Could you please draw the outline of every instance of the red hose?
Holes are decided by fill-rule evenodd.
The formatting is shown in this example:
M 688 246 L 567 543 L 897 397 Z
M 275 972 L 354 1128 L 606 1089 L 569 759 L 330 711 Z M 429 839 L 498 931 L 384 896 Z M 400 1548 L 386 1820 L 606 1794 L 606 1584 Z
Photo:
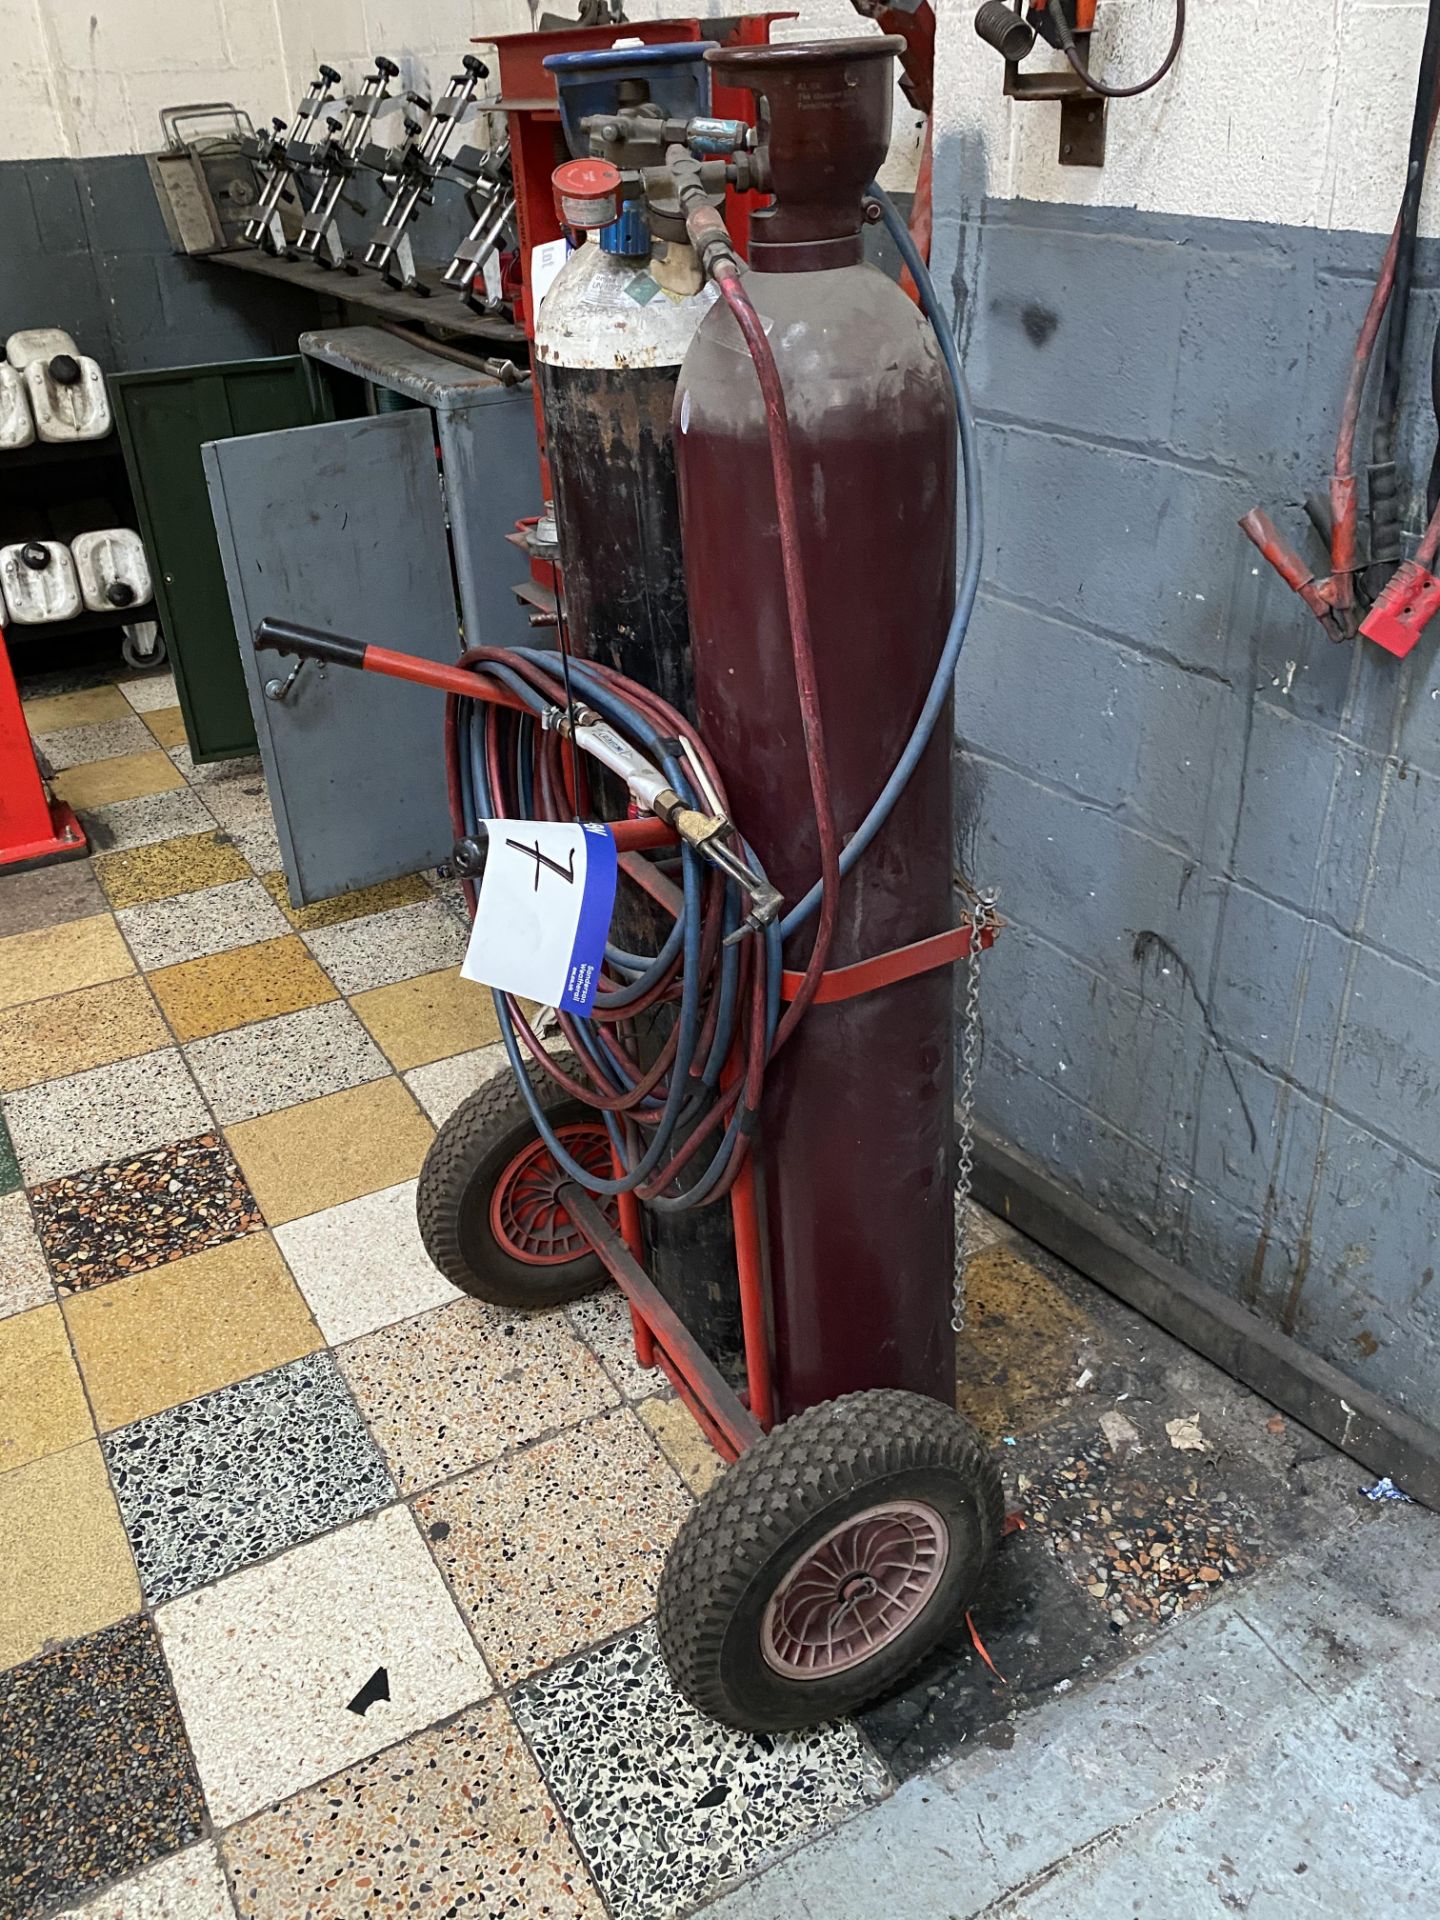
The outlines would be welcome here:
M 779 373 L 765 330 L 733 264 L 722 259 L 714 267 L 714 277 L 740 328 L 753 361 L 763 397 L 769 434 L 790 636 L 812 799 L 819 841 L 822 895 L 814 942 L 800 988 L 780 1021 L 774 1051 L 781 1047 L 815 997 L 833 938 L 840 880 L 838 831 L 835 823 L 802 556 L 789 420 Z

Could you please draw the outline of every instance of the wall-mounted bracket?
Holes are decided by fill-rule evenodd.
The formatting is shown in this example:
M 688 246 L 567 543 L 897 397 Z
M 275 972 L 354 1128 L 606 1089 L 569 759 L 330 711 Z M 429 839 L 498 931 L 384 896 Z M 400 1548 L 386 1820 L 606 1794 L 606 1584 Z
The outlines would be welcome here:
M 1104 163 L 1106 146 L 1107 99 L 1094 93 L 1073 70 L 1024 72 L 1017 62 L 1005 62 L 1004 96 L 1023 101 L 1059 101 L 1061 109 L 1057 162 L 1063 166 L 1101 167 Z M 1083 60 L 1087 57 L 1089 33 L 1077 33 L 1074 40 Z

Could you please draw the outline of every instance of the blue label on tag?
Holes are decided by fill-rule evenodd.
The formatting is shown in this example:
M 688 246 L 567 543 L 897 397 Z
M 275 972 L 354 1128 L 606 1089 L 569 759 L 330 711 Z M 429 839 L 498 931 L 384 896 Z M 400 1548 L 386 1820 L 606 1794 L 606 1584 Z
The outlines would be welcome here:
M 588 1017 L 592 1012 L 613 911 L 618 874 L 617 850 L 611 832 L 602 826 L 587 823 L 585 830 L 584 886 L 565 987 L 559 1002 L 559 1010 Z

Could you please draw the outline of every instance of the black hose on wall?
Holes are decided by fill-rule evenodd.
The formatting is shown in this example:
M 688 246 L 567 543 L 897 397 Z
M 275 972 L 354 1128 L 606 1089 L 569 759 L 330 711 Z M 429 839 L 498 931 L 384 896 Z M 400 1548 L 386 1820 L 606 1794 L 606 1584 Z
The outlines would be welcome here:
M 1440 73 L 1440 0 L 1429 0 L 1409 143 L 1406 182 L 1402 202 L 1394 284 L 1385 339 L 1383 370 L 1372 443 L 1369 483 L 1371 546 L 1372 581 L 1384 578 L 1401 557 L 1401 510 L 1395 454 L 1399 415 L 1401 378 L 1421 200 L 1426 173 L 1431 107 Z

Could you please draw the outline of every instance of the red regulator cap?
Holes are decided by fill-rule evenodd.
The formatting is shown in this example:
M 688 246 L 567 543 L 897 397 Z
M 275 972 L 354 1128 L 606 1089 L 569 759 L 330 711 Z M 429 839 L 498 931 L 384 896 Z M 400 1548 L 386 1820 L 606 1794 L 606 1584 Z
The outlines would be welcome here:
M 596 158 L 581 158 L 562 164 L 552 174 L 552 183 L 558 217 L 563 226 L 597 230 L 613 224 L 620 216 L 622 182 L 619 170 L 609 161 Z

